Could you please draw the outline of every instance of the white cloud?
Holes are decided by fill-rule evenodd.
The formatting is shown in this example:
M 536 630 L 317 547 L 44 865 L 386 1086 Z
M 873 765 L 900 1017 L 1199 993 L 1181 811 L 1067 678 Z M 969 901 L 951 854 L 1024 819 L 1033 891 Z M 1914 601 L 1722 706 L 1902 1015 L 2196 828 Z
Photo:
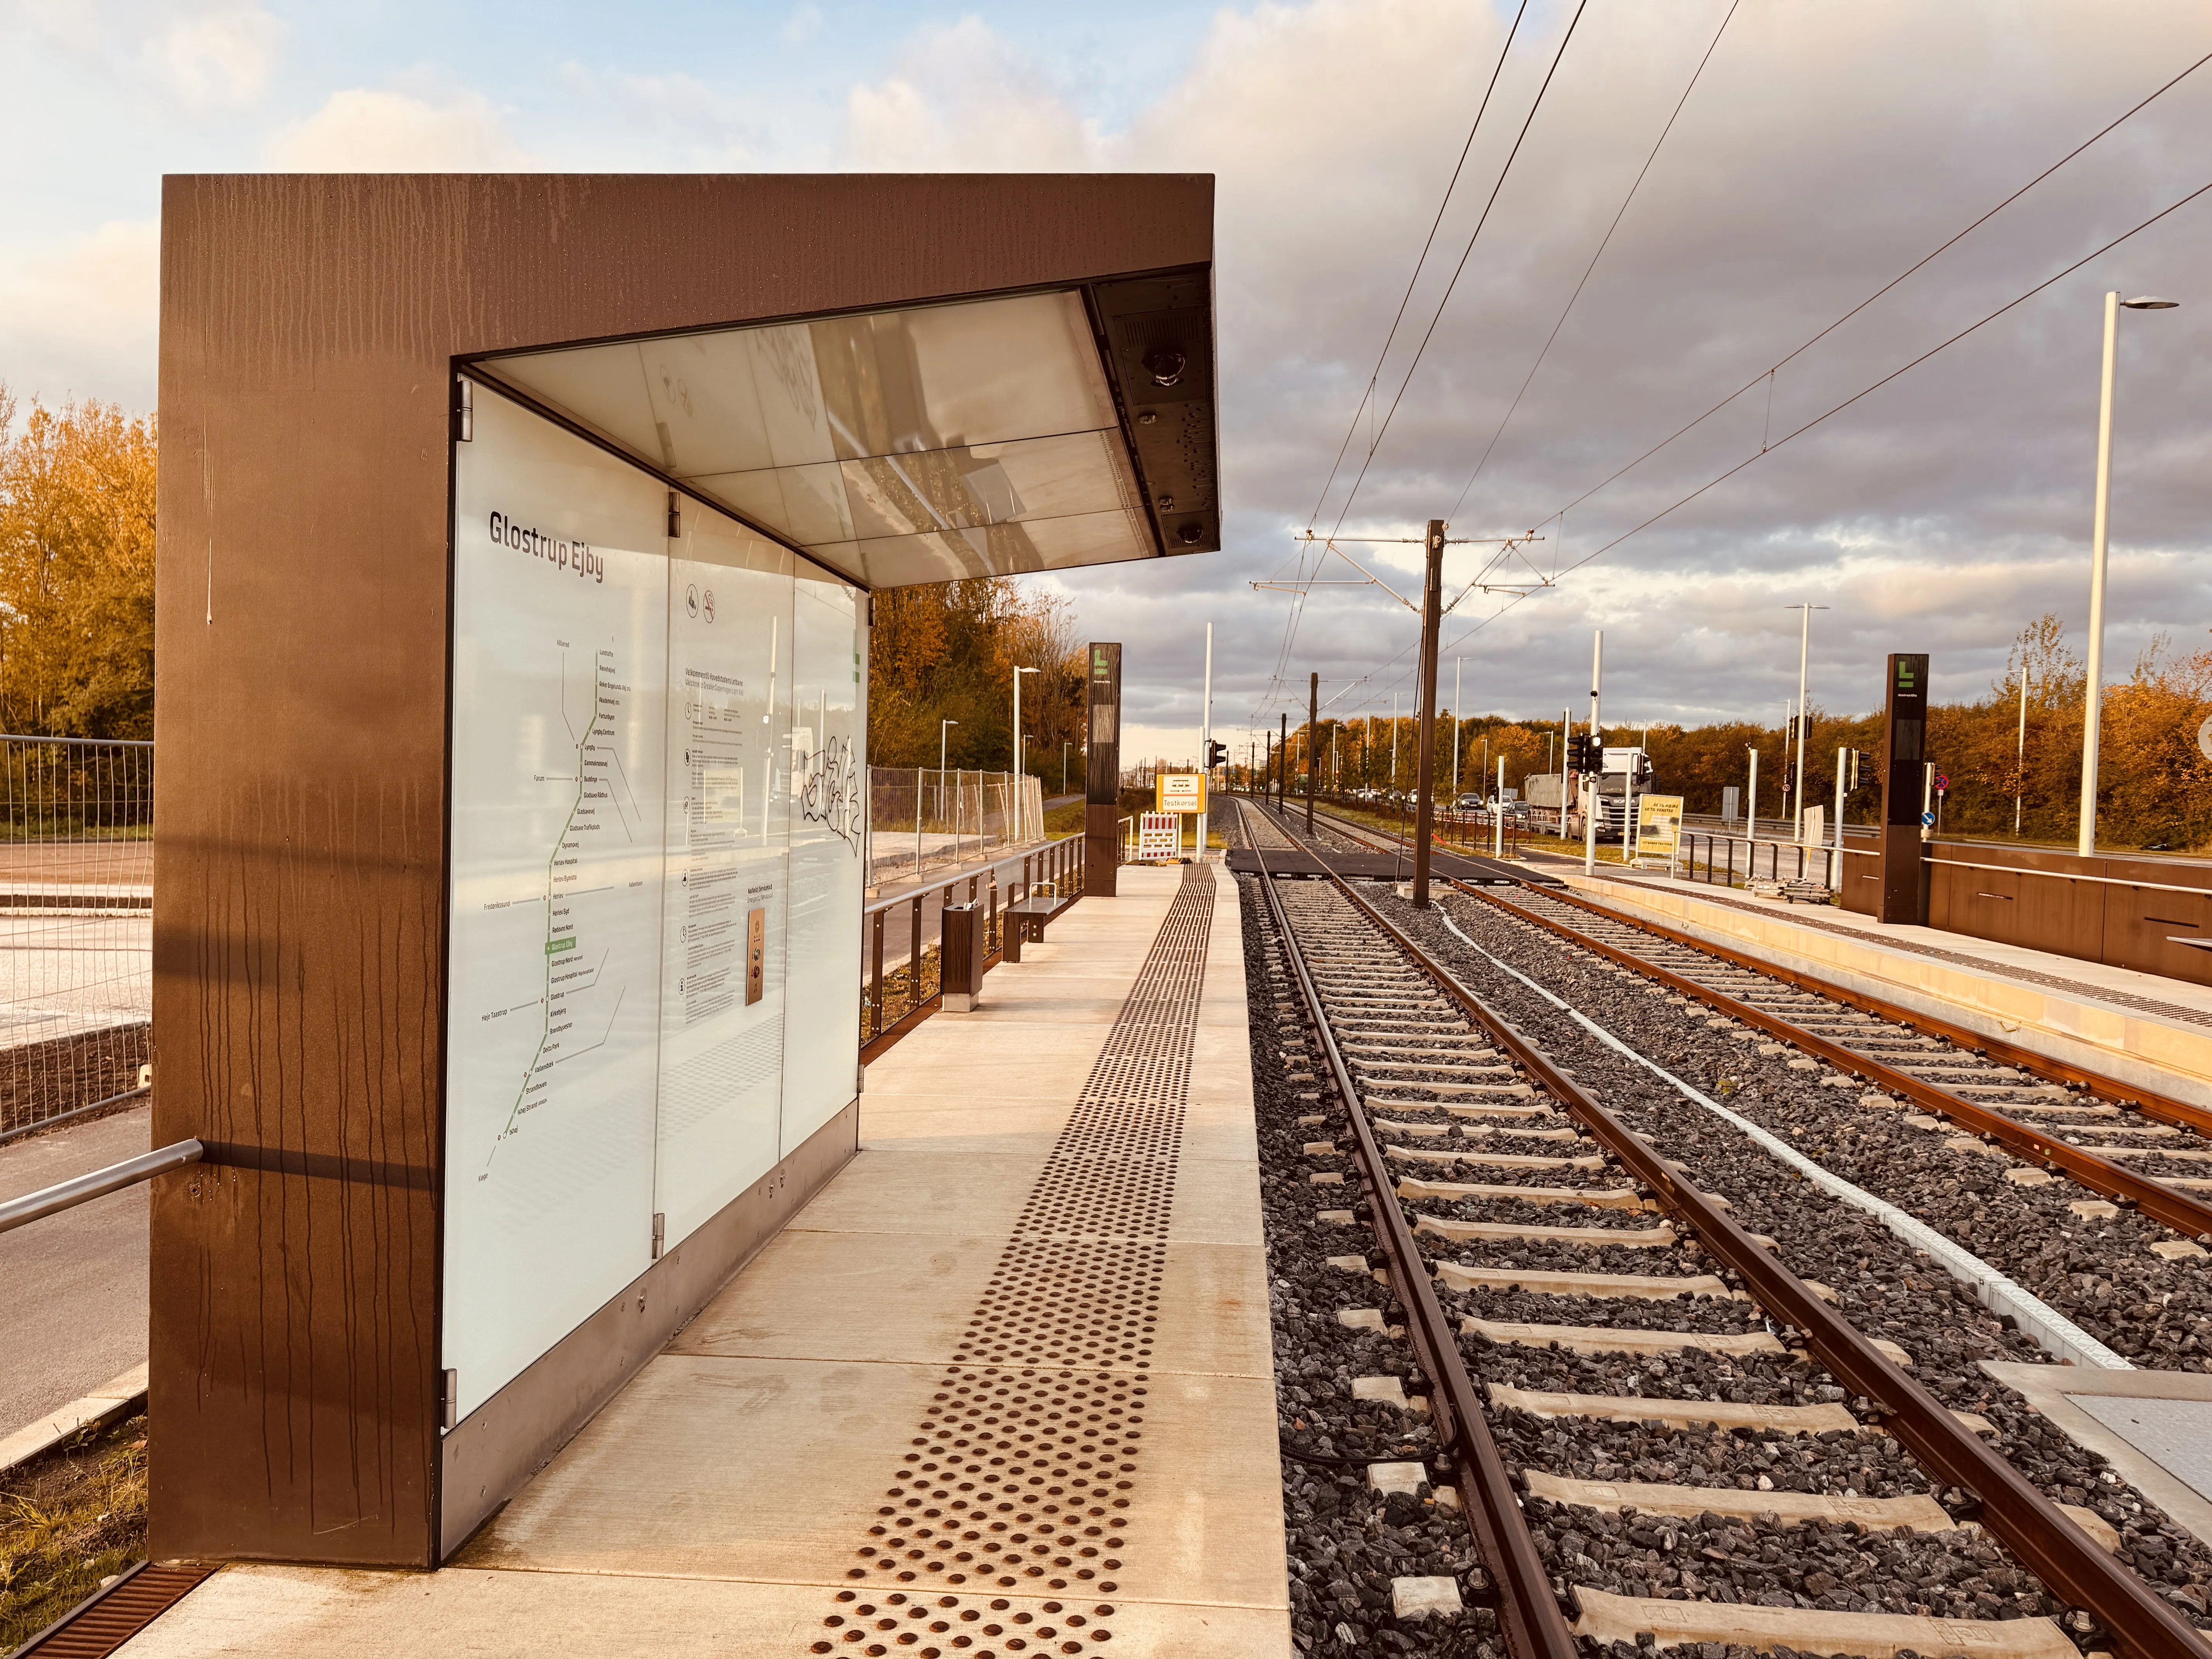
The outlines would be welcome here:
M 159 225 L 149 222 L 109 223 L 79 241 L 17 261 L 0 270 L 0 364 L 12 392 L 27 402 L 34 396 L 50 404 L 91 396 L 118 400 L 136 410 L 154 407 L 159 297 Z
M 281 131 L 267 147 L 271 162 L 288 170 L 314 172 L 493 171 L 525 169 L 533 165 L 532 156 L 507 133 L 499 111 L 480 93 L 463 89 L 423 97 L 404 91 L 354 88 L 336 92 L 311 116 Z
M 787 46 L 796 47 L 805 45 L 818 33 L 823 20 L 818 7 L 810 0 L 805 0 L 790 14 L 780 30 L 781 38 Z
M 286 28 L 275 16 L 252 6 L 228 6 L 200 14 L 174 15 L 142 46 L 139 61 L 148 74 L 191 111 L 249 107 L 259 102 L 274 70 Z
M 952 25 L 927 25 L 910 39 L 892 73 L 876 84 L 854 86 L 847 100 L 844 145 L 848 166 L 909 172 L 962 170 L 1069 171 L 1094 168 L 1106 161 L 1109 148 L 1048 82 L 1044 74 L 978 19 L 969 15 Z
M 78 61 L 94 65 L 121 78 L 152 87 L 194 115 L 251 108 L 260 103 L 272 77 L 289 28 L 282 20 L 258 6 L 232 0 L 21 0 L 14 9 L 46 43 Z

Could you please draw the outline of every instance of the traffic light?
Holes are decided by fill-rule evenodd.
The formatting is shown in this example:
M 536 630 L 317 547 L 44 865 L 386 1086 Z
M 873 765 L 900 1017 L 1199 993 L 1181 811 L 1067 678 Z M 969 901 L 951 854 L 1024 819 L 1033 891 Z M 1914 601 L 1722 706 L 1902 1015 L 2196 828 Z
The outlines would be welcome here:
M 1579 735 L 1570 738 L 1568 746 L 1568 763 L 1571 769 L 1580 773 L 1596 774 L 1602 769 L 1602 749 L 1598 738 L 1593 735 Z
M 1228 748 L 1225 743 L 1217 740 L 1210 740 L 1207 744 L 1206 768 L 1209 772 L 1216 766 L 1224 763 L 1228 757 Z
M 1861 763 L 1869 757 L 1865 752 L 1854 749 L 1847 751 L 1847 791 L 1855 791 L 1859 786 Z

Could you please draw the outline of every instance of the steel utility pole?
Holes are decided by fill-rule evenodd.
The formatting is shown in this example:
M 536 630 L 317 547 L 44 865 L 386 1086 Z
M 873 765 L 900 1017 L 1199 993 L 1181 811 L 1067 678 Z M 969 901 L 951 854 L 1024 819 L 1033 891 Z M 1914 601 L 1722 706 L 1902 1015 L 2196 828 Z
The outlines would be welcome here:
M 1317 729 L 1318 691 L 1318 675 L 1316 672 L 1310 676 L 1310 711 L 1305 748 L 1307 779 L 1304 828 L 1309 837 L 1314 833 L 1315 794 L 1317 778 L 1317 752 L 1315 741 Z
M 1587 782 L 1588 793 L 1585 806 L 1585 874 L 1594 876 L 1596 860 L 1597 831 L 1600 798 L 1598 786 L 1603 771 L 1601 737 L 1600 733 L 1602 630 L 1594 631 L 1590 723 L 1589 727 L 1592 741 L 1598 750 L 1598 773 Z
M 1279 815 L 1286 810 L 1288 768 L 1287 755 L 1287 712 L 1280 715 L 1280 727 L 1277 747 L 1276 805 Z
M 1417 908 L 1428 908 L 1431 837 L 1434 815 L 1434 733 L 1441 612 L 1442 566 L 1446 526 L 1443 520 L 1430 520 L 1427 525 L 1425 570 L 1419 664 L 1420 701 L 1417 730 L 1417 791 L 1413 903 Z
M 1460 789 L 1460 728 L 1463 717 L 1462 673 L 1462 659 L 1455 658 L 1455 702 L 1453 710 L 1452 750 L 1452 775 L 1448 794 L 1455 808 Z

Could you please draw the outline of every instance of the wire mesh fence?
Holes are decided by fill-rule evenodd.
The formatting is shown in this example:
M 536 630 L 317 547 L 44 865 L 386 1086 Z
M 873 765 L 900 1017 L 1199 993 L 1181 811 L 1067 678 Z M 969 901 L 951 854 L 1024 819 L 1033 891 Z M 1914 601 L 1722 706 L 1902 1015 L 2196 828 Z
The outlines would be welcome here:
M 872 890 L 983 862 L 1044 838 L 1042 782 L 1034 776 L 988 772 L 871 767 L 869 770 L 869 838 L 868 885 Z
M 0 736 L 0 1138 L 137 1089 L 149 1060 L 153 793 L 153 746 L 151 743 Z

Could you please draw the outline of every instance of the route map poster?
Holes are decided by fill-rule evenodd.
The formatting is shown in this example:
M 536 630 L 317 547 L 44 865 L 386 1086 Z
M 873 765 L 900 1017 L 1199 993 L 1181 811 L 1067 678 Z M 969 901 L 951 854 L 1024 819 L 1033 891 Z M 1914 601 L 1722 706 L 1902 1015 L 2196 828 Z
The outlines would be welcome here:
M 715 1214 L 853 1098 L 860 981 L 861 665 L 859 593 L 778 545 L 687 498 L 672 539 L 667 487 L 615 456 L 480 387 L 471 441 L 455 444 L 453 677 L 442 1348 L 463 1419 L 647 1269 L 658 1219 L 664 1253 Z

